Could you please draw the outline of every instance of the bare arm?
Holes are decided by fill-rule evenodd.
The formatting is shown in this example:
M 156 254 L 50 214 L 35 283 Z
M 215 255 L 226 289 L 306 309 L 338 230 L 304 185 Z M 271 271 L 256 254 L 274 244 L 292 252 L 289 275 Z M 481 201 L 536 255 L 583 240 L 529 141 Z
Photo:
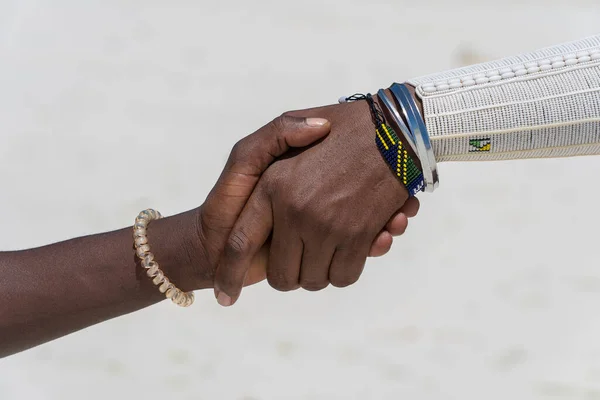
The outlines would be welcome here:
M 30 250 L 0 253 L 0 353 L 1 357 L 17 352 L 106 320 L 146 307 L 160 301 L 164 298 L 148 278 L 135 259 L 131 229 L 123 229 L 117 231 L 84 237 Z M 196 210 L 154 222 L 148 232 L 149 239 L 161 267 L 172 280 L 184 290 L 189 290 L 212 287 L 212 280 L 204 271 L 206 266 L 197 241 Z
M 152 283 L 139 263 L 134 251 L 132 228 L 79 238 L 39 248 L 13 252 L 0 252 L 0 357 L 7 356 L 109 319 L 135 311 L 165 299 Z M 152 252 L 167 277 L 183 291 L 188 291 L 214 287 L 214 272 L 231 230 L 262 174 L 273 161 L 291 147 L 304 147 L 326 135 L 330 128 L 330 123 L 319 118 L 286 118 L 277 119 L 241 141 L 235 146 L 217 183 L 201 207 L 175 216 L 154 221 L 148 227 L 147 233 Z M 401 235 L 406 228 L 406 217 L 416 214 L 418 203 L 414 201 L 393 218 L 371 245 L 372 255 L 384 255 L 391 247 L 391 234 Z M 244 284 L 249 285 L 265 279 L 269 252 L 268 245 L 261 244 L 261 249 L 253 259 L 249 272 L 244 278 Z
M 92 325 L 151 305 L 164 299 L 136 260 L 131 227 L 112 232 L 79 238 L 31 250 L 0 253 L 0 357 L 12 354 Z M 295 118 L 275 124 L 271 123 L 241 141 L 235 146 L 220 178 L 202 207 L 182 214 L 152 222 L 148 229 L 148 239 L 160 267 L 174 284 L 184 291 L 213 287 L 213 277 L 217 262 L 230 230 L 264 170 L 290 147 L 303 147 L 326 135 L 330 124 L 324 120 Z M 264 278 L 266 258 L 260 255 L 254 260 L 253 269 L 244 282 L 249 285 Z

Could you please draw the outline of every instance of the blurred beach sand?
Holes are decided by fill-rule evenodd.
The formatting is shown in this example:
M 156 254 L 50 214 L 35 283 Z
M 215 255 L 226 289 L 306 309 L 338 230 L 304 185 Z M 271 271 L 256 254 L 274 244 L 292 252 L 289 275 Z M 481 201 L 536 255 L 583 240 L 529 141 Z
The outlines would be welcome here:
M 422 195 L 422 211 L 386 258 L 369 261 L 361 282 L 346 290 L 329 289 L 318 293 L 278 293 L 263 284 L 246 290 L 238 306 L 226 310 L 218 307 L 210 291 L 198 292 L 195 307 L 181 311 L 167 302 L 0 361 L 0 400 L 161 398 L 262 400 L 271 399 L 600 399 L 600 262 L 597 256 L 600 187 L 597 183 L 600 158 L 577 159 L 440 165 L 441 187 L 434 195 Z M 0 249 L 20 249 L 130 225 L 140 208 L 153 207 L 168 215 L 199 206 L 215 181 L 233 143 L 284 111 L 331 103 L 344 94 L 369 91 L 419 75 L 509 55 L 599 33 L 600 9 L 594 0 L 508 2 L 454 1 L 251 1 L 56 1 L 4 0 L 0 3 L 0 222 Z M 134 185 L 142 170 L 147 186 Z

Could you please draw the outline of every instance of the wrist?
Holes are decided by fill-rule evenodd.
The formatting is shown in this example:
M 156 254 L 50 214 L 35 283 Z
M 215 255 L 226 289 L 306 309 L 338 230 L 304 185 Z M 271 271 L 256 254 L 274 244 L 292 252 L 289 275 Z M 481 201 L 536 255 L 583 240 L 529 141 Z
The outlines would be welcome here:
M 157 261 L 167 277 L 178 287 L 184 291 L 189 291 L 213 287 L 212 274 L 205 257 L 204 244 L 198 230 L 197 217 L 198 209 L 196 209 L 152 222 L 148 230 L 148 240 Z
M 402 142 L 406 144 L 408 140 L 405 135 L 405 132 L 399 127 L 388 108 L 383 106 L 382 101 L 379 97 L 379 95 L 373 97 L 378 104 L 382 111 L 387 123 L 392 127 Z M 420 170 L 422 168 L 421 163 L 418 156 L 411 146 L 406 146 L 406 149 Z M 396 106 L 400 115 L 402 115 L 399 104 L 397 102 L 389 89 L 384 89 L 383 91 L 386 95 L 389 101 Z M 415 95 L 413 88 L 405 84 L 413 96 Z M 407 124 L 405 118 L 401 116 L 401 117 L 405 124 Z
M 371 109 L 366 101 L 356 101 L 341 105 L 348 109 L 352 108 L 351 115 L 355 116 L 353 120 L 347 121 L 349 126 L 353 126 L 356 128 L 342 133 L 348 134 L 350 139 L 356 148 L 355 152 L 357 160 L 361 159 L 361 165 L 369 167 L 363 170 L 369 175 L 371 180 L 378 182 L 378 186 L 387 187 L 386 194 L 390 195 L 388 204 L 393 204 L 396 208 L 392 211 L 397 211 L 400 205 L 406 201 L 408 193 L 405 188 L 395 175 L 395 171 L 391 170 L 385 159 L 377 148 L 376 137 L 376 127 Z M 335 122 L 333 122 L 334 130 L 330 136 L 335 137 Z M 375 94 L 372 99 L 376 102 L 380 101 Z M 385 204 L 386 202 L 383 198 L 381 203 Z

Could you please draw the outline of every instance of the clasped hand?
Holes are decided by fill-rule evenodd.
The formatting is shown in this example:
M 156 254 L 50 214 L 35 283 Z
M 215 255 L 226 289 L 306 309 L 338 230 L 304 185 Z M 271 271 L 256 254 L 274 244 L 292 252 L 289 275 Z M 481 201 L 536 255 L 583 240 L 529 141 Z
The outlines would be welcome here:
M 416 216 L 419 206 L 417 198 L 411 198 L 381 158 L 374 141 L 374 129 L 367 106 L 363 101 L 287 113 L 279 117 L 235 145 L 220 177 L 205 202 L 198 210 L 198 231 L 205 268 L 204 275 L 213 279 L 215 294 L 220 305 L 229 306 L 236 302 L 244 285 L 253 284 L 266 278 L 272 287 L 283 292 L 301 288 L 312 291 L 320 290 L 331 284 L 339 288 L 354 284 L 360 276 L 368 256 L 381 256 L 388 252 L 392 244 L 392 237 L 403 234 L 408 224 L 408 217 Z

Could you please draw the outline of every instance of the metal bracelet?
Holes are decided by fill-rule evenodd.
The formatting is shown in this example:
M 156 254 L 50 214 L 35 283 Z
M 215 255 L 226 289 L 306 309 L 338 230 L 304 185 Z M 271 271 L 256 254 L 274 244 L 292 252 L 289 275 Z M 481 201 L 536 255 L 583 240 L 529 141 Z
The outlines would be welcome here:
M 383 105 L 388 111 L 396 125 L 397 125 L 415 154 L 418 154 L 417 149 L 415 143 L 415 138 L 412 132 L 406 125 L 402 119 L 397 109 L 393 103 L 389 100 L 384 90 L 380 89 L 377 94 L 379 99 Z
M 409 128 L 415 139 L 417 149 L 417 153 L 421 163 L 425 182 L 425 191 L 432 192 L 439 186 L 439 180 L 435 158 L 427 130 L 425 124 L 413 99 L 411 94 L 405 86 L 395 82 L 390 88 L 392 94 L 401 107 Z

